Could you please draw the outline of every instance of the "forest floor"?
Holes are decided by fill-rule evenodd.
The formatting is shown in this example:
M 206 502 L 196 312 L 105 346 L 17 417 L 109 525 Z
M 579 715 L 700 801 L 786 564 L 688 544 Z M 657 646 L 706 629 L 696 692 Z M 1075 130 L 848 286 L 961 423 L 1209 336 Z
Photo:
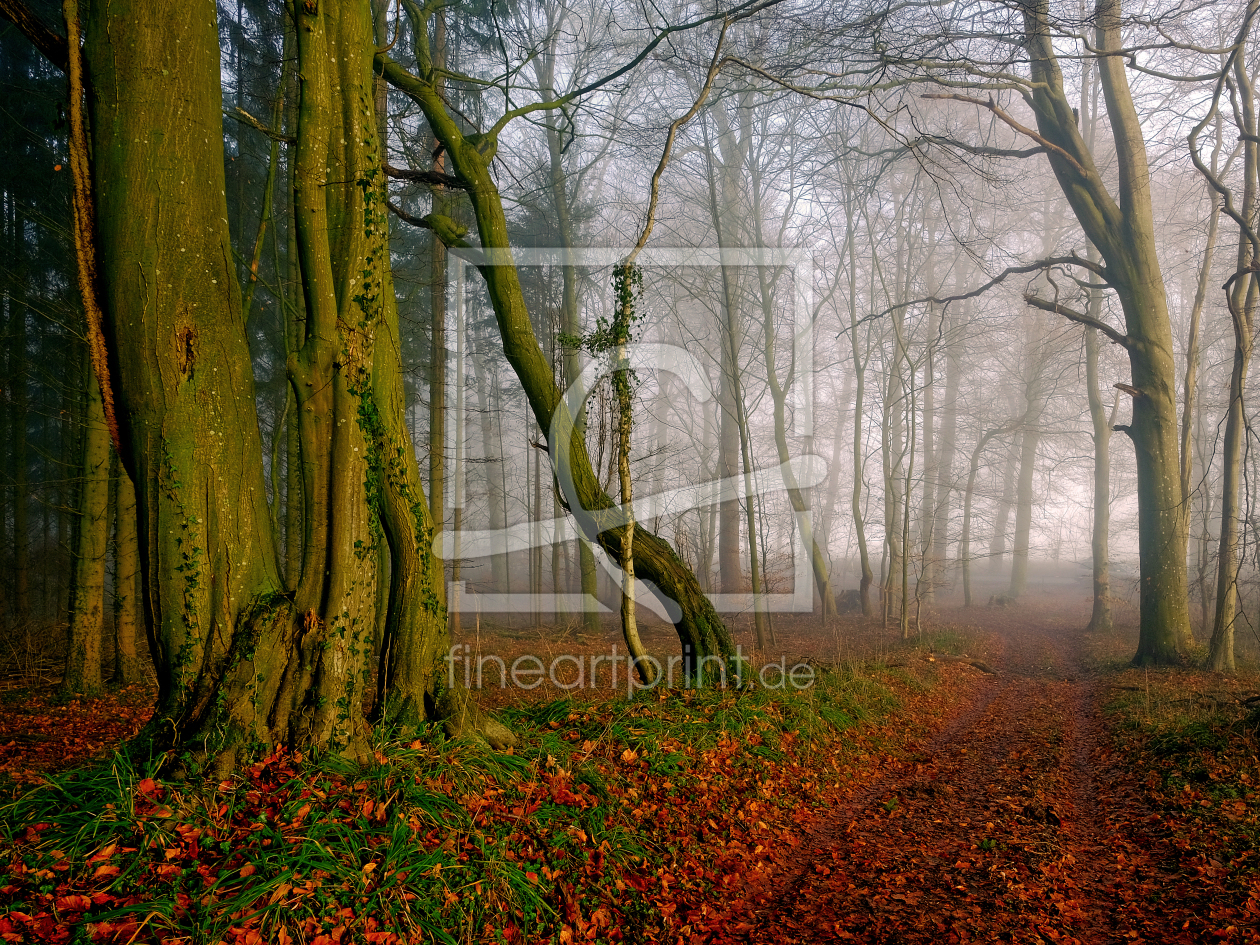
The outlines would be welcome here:
M 1260 941 L 1260 882 L 1256 876 L 1257 766 L 1255 737 L 1238 739 L 1231 763 L 1218 755 L 1230 742 L 1219 711 L 1255 692 L 1255 677 L 1224 679 L 1192 671 L 1127 669 L 1114 655 L 1129 652 L 1117 638 L 1090 639 L 1079 629 L 1084 621 L 1041 611 L 987 619 L 987 658 L 997 672 L 958 703 L 940 728 L 882 765 L 877 778 L 831 794 L 805 828 L 809 840 L 761 910 L 751 940 L 778 943 L 991 941 L 1150 942 Z
M 630 700 L 606 671 L 526 691 L 485 681 L 479 697 L 516 727 L 525 743 L 509 756 L 443 740 L 440 731 L 408 743 L 381 743 L 374 764 L 358 768 L 281 752 L 216 785 L 168 782 L 121 757 L 85 767 L 144 724 L 153 693 L 142 688 L 66 702 L 49 681 L 0 691 L 0 789 L 0 875 L 0 941 L 396 943 L 406 941 L 882 942 L 1260 942 L 1260 751 L 1248 698 L 1260 691 L 1256 672 L 1221 677 L 1191 669 L 1133 670 L 1131 631 L 1091 638 L 1081 631 L 1088 613 L 1046 596 L 1005 608 L 942 611 L 909 643 L 861 619 L 777 619 L 775 653 L 791 666 L 807 659 L 819 682 L 804 693 L 657 691 Z M 477 656 L 573 660 L 608 652 L 618 633 L 477 624 L 459 636 Z M 670 632 L 648 626 L 648 646 L 665 652 Z M 736 641 L 752 653 L 752 628 L 740 622 Z

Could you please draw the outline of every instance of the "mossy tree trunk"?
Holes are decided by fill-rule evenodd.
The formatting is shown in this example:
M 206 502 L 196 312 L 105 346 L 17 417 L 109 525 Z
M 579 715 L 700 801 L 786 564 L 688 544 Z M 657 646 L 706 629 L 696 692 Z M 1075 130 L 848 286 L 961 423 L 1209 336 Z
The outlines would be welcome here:
M 220 725 L 230 721 L 233 738 L 269 740 L 266 714 L 274 699 L 286 644 L 289 607 L 277 598 L 279 587 L 264 485 L 252 375 L 226 220 L 217 29 L 213 4 L 141 0 L 131 3 L 93 4 L 86 27 L 86 59 L 94 95 L 93 130 L 101 268 L 107 290 L 104 299 L 128 455 L 124 457 L 136 484 L 145 596 L 160 687 L 154 735 L 164 743 L 220 742 Z
M 136 485 L 144 606 L 159 683 L 157 714 L 147 733 L 159 748 L 177 748 L 230 760 L 238 750 L 286 744 L 325 747 L 357 755 L 367 751 L 363 707 L 376 614 L 377 542 L 387 540 L 392 557 L 385 683 L 397 706 L 430 706 L 435 700 L 432 652 L 443 646 L 444 608 L 428 568 L 431 527 L 402 413 L 397 324 L 392 302 L 383 185 L 373 108 L 371 15 L 368 2 L 295 4 L 299 94 L 294 160 L 295 225 L 306 325 L 287 362 L 297 405 L 304 535 L 300 574 L 291 593 L 284 592 L 265 487 L 254 383 L 225 211 L 218 33 L 213 2 L 133 1 L 91 5 L 84 46 L 93 95 L 96 201 L 106 317 L 128 468 Z

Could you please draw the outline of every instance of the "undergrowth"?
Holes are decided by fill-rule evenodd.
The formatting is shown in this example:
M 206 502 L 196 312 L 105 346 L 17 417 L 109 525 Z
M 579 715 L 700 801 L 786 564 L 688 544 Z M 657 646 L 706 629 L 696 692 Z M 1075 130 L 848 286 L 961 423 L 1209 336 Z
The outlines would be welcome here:
M 0 809 L 0 937 L 6 941 L 243 943 L 609 941 L 656 941 L 705 926 L 713 897 L 738 898 L 789 855 L 793 812 L 837 766 L 843 732 L 890 713 L 898 699 L 891 686 L 855 671 L 822 671 L 815 687 L 802 692 L 685 690 L 657 692 L 640 701 L 558 702 L 505 711 L 524 746 L 504 755 L 470 742 L 448 742 L 436 727 L 414 741 L 381 740 L 370 765 L 278 752 L 218 784 L 169 783 L 120 754 L 104 765 L 57 775 Z
M 1105 706 L 1117 746 L 1123 753 L 1135 784 L 1152 812 L 1153 825 L 1208 878 L 1228 878 L 1241 889 L 1256 880 L 1260 844 L 1260 750 L 1254 717 L 1246 701 L 1257 683 L 1254 677 L 1224 677 L 1204 672 L 1172 670 L 1149 671 L 1129 669 L 1112 677 L 1112 694 Z

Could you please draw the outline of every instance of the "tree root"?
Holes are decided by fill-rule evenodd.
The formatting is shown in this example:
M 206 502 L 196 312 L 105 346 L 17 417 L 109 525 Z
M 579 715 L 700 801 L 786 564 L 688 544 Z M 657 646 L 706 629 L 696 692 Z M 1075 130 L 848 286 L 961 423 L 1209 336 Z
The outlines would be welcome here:
M 451 738 L 467 737 L 484 742 L 492 749 L 502 751 L 519 744 L 519 738 L 505 725 L 479 708 L 471 692 L 462 686 L 456 685 L 445 690 L 439 700 L 437 715 L 443 720 L 446 733 Z
M 978 669 L 984 673 L 991 675 L 998 675 L 997 671 L 984 661 L 972 658 L 964 655 L 960 656 L 936 653 L 932 653 L 925 657 L 926 661 L 960 662 Z

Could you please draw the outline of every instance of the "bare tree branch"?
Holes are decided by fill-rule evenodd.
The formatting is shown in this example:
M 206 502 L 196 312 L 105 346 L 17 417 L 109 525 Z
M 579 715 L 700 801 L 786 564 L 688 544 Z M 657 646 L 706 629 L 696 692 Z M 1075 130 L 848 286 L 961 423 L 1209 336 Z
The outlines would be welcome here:
M 413 226 L 430 230 L 442 243 L 451 248 L 474 248 L 464 237 L 468 230 L 449 218 L 439 214 L 428 214 L 420 218 L 405 211 L 392 201 L 387 201 L 388 209 L 405 222 Z
M 1109 325 L 1089 315 L 1066 307 L 1056 302 L 1049 301 L 1027 293 L 1023 300 L 1030 306 L 1045 311 L 1060 315 L 1070 320 L 1096 329 L 1115 343 L 1127 349 L 1131 345 L 1131 341 L 1127 335 L 1121 333 Z
M 224 109 L 223 114 L 256 130 L 268 137 L 286 144 L 291 144 L 296 140 L 294 136 L 288 135 L 274 130 L 265 125 L 258 119 L 240 107 L 230 109 Z M 1 4 L 6 0 L 0 0 Z
M 1022 150 L 970 145 L 957 139 L 931 134 L 923 134 L 909 143 L 912 148 L 921 142 L 953 148 L 978 156 L 1026 158 L 1046 153 L 1047 149 L 1043 146 Z
M 408 168 L 399 168 L 386 164 L 384 169 L 388 177 L 395 179 L 421 183 L 431 186 L 440 186 L 455 189 L 464 189 L 463 183 L 454 176 L 430 170 L 415 170 Z
M 882 311 L 860 319 L 858 324 L 884 317 L 903 308 L 929 303 L 943 305 L 976 297 L 980 295 L 1014 275 L 1043 271 L 1054 267 L 1068 265 L 1080 266 L 1098 275 L 1105 283 L 1110 284 L 1106 268 L 1099 263 L 1083 258 L 1074 252 L 1064 257 L 1051 257 L 1023 265 L 1009 267 L 980 286 L 968 292 L 945 296 L 927 296 L 896 304 Z M 1106 329 L 1112 333 L 1115 329 Z
M 11 21 L 26 38 L 30 40 L 39 52 L 61 71 L 66 72 L 69 65 L 69 49 L 67 40 L 47 26 L 29 7 L 23 0 L 0 0 L 0 16 Z
M 1087 171 L 1069 152 L 1045 138 L 1034 130 L 1020 123 L 1001 108 L 991 99 L 987 100 L 951 93 L 924 93 L 920 97 L 924 99 L 945 100 L 954 100 L 978 106 L 988 110 L 1013 129 L 1037 142 L 1045 149 L 1053 152 L 1063 158 L 1082 176 L 1088 176 Z

